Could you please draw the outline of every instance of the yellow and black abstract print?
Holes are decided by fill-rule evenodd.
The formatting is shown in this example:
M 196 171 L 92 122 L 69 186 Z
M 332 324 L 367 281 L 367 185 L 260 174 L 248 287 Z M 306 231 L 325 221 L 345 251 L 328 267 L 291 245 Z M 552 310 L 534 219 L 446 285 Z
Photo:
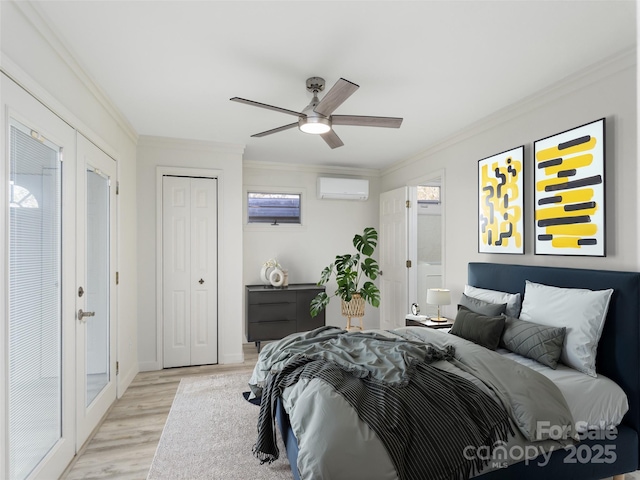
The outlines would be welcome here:
M 535 142 L 535 208 L 536 254 L 581 255 L 604 256 L 604 118 L 596 122 Z
M 479 252 L 494 253 L 524 253 L 523 246 L 523 194 L 522 183 L 524 146 L 517 148 L 479 161 Z

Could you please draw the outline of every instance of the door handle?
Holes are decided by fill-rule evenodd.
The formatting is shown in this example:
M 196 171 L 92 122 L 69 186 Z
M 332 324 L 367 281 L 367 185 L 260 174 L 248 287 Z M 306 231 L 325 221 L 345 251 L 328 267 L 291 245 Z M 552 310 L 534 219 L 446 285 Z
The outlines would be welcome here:
M 83 320 L 84 317 L 91 317 L 95 316 L 95 312 L 86 312 L 81 309 L 79 309 L 77 314 L 78 318 L 78 320 Z
M 204 282 L 204 281 L 202 278 L 197 282 L 202 285 Z

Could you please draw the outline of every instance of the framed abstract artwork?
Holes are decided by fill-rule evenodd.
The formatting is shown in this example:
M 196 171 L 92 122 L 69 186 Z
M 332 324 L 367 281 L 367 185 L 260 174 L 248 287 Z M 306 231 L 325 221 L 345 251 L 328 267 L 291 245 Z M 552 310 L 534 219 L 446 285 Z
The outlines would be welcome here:
M 605 256 L 605 118 L 578 127 L 534 142 L 535 255 L 562 255 Z
M 524 254 L 523 208 L 524 204 L 523 177 L 524 155 L 524 145 L 478 161 L 478 252 L 483 253 L 499 253 Z

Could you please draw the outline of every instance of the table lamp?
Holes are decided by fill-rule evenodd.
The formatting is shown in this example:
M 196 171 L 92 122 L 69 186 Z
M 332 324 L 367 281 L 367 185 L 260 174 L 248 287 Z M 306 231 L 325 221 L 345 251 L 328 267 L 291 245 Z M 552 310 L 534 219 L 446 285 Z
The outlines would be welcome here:
M 431 317 L 430 320 L 437 322 L 445 322 L 448 320 L 444 317 L 441 317 L 440 312 L 440 305 L 449 305 L 451 302 L 451 295 L 450 290 L 446 289 L 434 288 L 436 289 L 428 289 L 426 303 L 432 305 L 438 305 L 437 317 Z

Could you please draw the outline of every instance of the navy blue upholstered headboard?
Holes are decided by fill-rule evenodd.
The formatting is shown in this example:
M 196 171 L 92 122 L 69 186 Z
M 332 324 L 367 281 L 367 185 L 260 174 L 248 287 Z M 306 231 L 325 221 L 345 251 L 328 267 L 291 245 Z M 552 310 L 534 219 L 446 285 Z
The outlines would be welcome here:
M 525 280 L 548 285 L 569 288 L 584 288 L 593 290 L 614 289 L 598 350 L 596 364 L 597 371 L 613 380 L 622 387 L 628 397 L 630 408 L 623 422 L 640 432 L 640 273 L 579 269 L 484 263 L 468 263 L 468 283 L 473 286 L 513 293 L 524 293 Z

